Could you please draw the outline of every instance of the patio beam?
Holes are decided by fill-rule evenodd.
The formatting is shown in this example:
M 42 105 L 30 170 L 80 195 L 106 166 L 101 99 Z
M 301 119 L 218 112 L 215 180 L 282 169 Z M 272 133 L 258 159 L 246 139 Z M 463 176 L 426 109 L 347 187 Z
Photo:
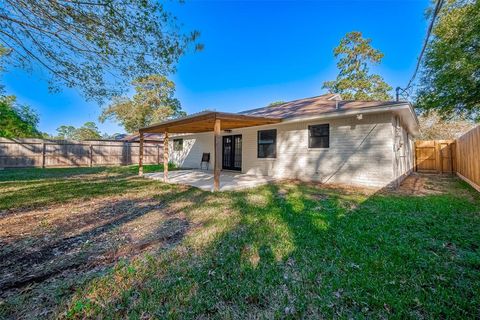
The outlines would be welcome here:
M 221 120 L 219 119 L 215 119 L 214 128 L 214 180 L 213 191 L 219 191 L 220 187 L 220 173 L 221 153 L 221 143 L 220 139 L 221 139 L 220 133 L 221 129 Z
M 168 172 L 169 152 L 169 134 L 167 130 L 165 130 L 164 135 L 164 142 L 163 140 L 164 145 L 163 156 L 164 176 L 164 182 L 168 182 Z
M 221 120 L 221 130 L 226 130 L 247 127 L 278 123 L 282 121 L 280 118 L 271 118 L 236 114 L 220 112 L 206 111 L 197 114 L 167 121 L 154 125 L 148 127 L 142 128 L 143 132 L 147 133 L 162 133 L 167 129 L 171 133 L 190 133 L 211 132 L 214 126 L 215 119 Z
M 139 176 L 143 176 L 143 155 L 144 149 L 143 151 L 144 145 L 144 134 L 141 130 L 140 132 L 139 141 L 139 173 L 138 171 Z

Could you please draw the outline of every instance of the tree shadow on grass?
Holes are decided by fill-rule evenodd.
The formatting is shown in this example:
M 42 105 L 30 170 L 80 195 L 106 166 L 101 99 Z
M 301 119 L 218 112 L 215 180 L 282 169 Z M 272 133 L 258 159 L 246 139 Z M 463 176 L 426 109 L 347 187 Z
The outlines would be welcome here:
M 273 184 L 249 191 L 214 195 L 205 199 L 207 206 L 210 202 L 224 200 L 233 209 L 227 219 L 235 220 L 216 234 L 215 240 L 204 247 L 190 252 L 187 245 L 181 253 L 169 253 L 146 261 L 120 267 L 112 275 L 86 286 L 71 303 L 68 314 L 73 317 L 136 317 L 217 318 L 334 317 L 399 318 L 473 316 L 480 301 L 476 293 L 480 288 L 478 265 L 480 233 L 475 226 L 479 223 L 478 203 L 446 194 L 421 197 L 391 195 L 382 193 L 367 195 L 319 186 L 293 183 L 277 185 Z M 190 215 L 196 215 L 199 207 L 189 208 Z M 108 297 L 101 293 L 110 288 Z
M 225 230 L 198 256 L 189 256 L 189 260 L 171 258 L 174 262 L 162 268 L 162 276 L 146 276 L 139 270 L 133 277 L 141 277 L 132 281 L 142 285 L 129 289 L 137 292 L 132 296 L 119 295 L 118 299 L 108 299 L 107 307 L 101 311 L 108 316 L 136 317 L 141 314 L 157 317 L 171 316 L 184 317 L 228 317 L 283 316 L 285 311 L 293 316 L 298 313 L 295 308 L 295 292 L 290 292 L 287 284 L 300 276 L 295 261 L 291 258 L 297 250 L 290 226 L 282 221 L 285 209 L 289 215 L 291 209 L 277 196 L 278 186 L 271 185 L 258 190 L 262 198 L 259 203 L 251 203 L 259 194 L 241 193 L 224 193 L 220 197 L 228 197 L 234 212 L 240 216 L 238 221 L 232 227 Z M 135 307 L 138 296 L 148 297 L 146 303 L 138 303 L 139 308 Z M 85 300 L 79 304 L 89 309 L 90 303 Z M 125 274 L 129 282 L 132 277 Z M 300 232 L 305 231 L 296 229 L 292 232 Z M 147 269 L 154 269 L 149 263 Z M 161 302 L 152 304 L 153 300 Z M 195 209 L 190 212 L 195 215 Z

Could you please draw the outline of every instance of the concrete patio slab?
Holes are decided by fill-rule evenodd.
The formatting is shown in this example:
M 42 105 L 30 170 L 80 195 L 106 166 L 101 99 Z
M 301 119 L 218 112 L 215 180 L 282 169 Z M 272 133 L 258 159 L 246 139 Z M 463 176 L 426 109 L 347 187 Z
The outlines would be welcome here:
M 274 181 L 275 179 L 271 177 L 245 174 L 227 171 L 222 171 L 220 177 L 220 191 L 224 191 L 239 190 L 256 187 Z M 213 171 L 199 170 L 178 170 L 174 171 L 169 171 L 169 183 L 190 185 L 207 191 L 213 191 Z M 153 173 L 147 173 L 143 175 L 148 178 L 163 181 L 163 172 L 157 172 Z

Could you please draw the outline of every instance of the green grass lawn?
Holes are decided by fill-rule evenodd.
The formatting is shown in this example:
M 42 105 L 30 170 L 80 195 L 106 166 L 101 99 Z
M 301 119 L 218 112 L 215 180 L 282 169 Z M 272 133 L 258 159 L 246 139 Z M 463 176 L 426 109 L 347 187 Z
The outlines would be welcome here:
M 188 187 L 166 185 L 160 182 L 135 177 L 135 167 L 115 168 L 6 170 L 0 173 L 0 219 L 15 215 L 60 212 L 82 211 L 82 201 L 145 201 L 155 203 L 154 209 L 145 211 L 145 204 L 129 210 L 144 210 L 127 221 L 146 230 L 139 241 L 162 241 L 167 238 L 159 230 L 169 229 L 174 218 L 182 221 L 182 233 L 156 248 L 120 258 L 99 272 L 80 267 L 76 277 L 74 269 L 44 281 L 30 284 L 27 288 L 16 289 L 3 296 L 0 306 L 0 316 L 7 318 L 27 317 L 33 314 L 39 318 L 127 318 L 137 319 L 160 318 L 339 318 L 440 319 L 444 318 L 473 319 L 480 317 L 480 195 L 457 178 L 425 178 L 426 194 L 410 195 L 399 192 L 365 192 L 361 190 L 291 182 L 272 184 L 240 192 L 211 193 Z M 0 241 L 24 241 L 25 234 L 23 230 Z M 112 230 L 125 227 L 123 222 L 114 225 Z M 52 227 L 51 236 L 55 236 L 61 231 Z M 98 213 L 92 209 L 87 215 L 94 216 Z M 46 236 L 37 231 L 32 237 Z M 47 222 L 60 224 L 57 218 Z M 159 170 L 148 166 L 146 170 Z
M 145 180 L 133 179 L 138 173 L 138 166 L 124 166 L 122 167 L 100 167 L 66 168 L 36 169 L 38 168 L 10 169 L 0 171 L 0 210 L 13 208 L 46 205 L 78 199 L 105 196 L 147 187 Z M 145 173 L 159 171 L 163 171 L 163 165 L 147 165 L 143 167 Z

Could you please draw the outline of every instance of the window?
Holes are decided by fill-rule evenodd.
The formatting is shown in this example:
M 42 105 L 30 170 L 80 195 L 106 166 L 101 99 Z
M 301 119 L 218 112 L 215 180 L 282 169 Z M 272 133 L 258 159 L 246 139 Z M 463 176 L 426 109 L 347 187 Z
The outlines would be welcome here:
M 264 130 L 258 131 L 258 150 L 257 154 L 258 158 L 276 158 L 276 136 L 277 132 L 276 128 L 271 130 Z
M 174 139 L 173 141 L 173 145 L 174 151 L 182 151 L 183 149 L 183 139 Z
M 308 126 L 309 136 L 309 148 L 329 148 L 329 124 L 322 124 L 320 125 L 316 125 Z

